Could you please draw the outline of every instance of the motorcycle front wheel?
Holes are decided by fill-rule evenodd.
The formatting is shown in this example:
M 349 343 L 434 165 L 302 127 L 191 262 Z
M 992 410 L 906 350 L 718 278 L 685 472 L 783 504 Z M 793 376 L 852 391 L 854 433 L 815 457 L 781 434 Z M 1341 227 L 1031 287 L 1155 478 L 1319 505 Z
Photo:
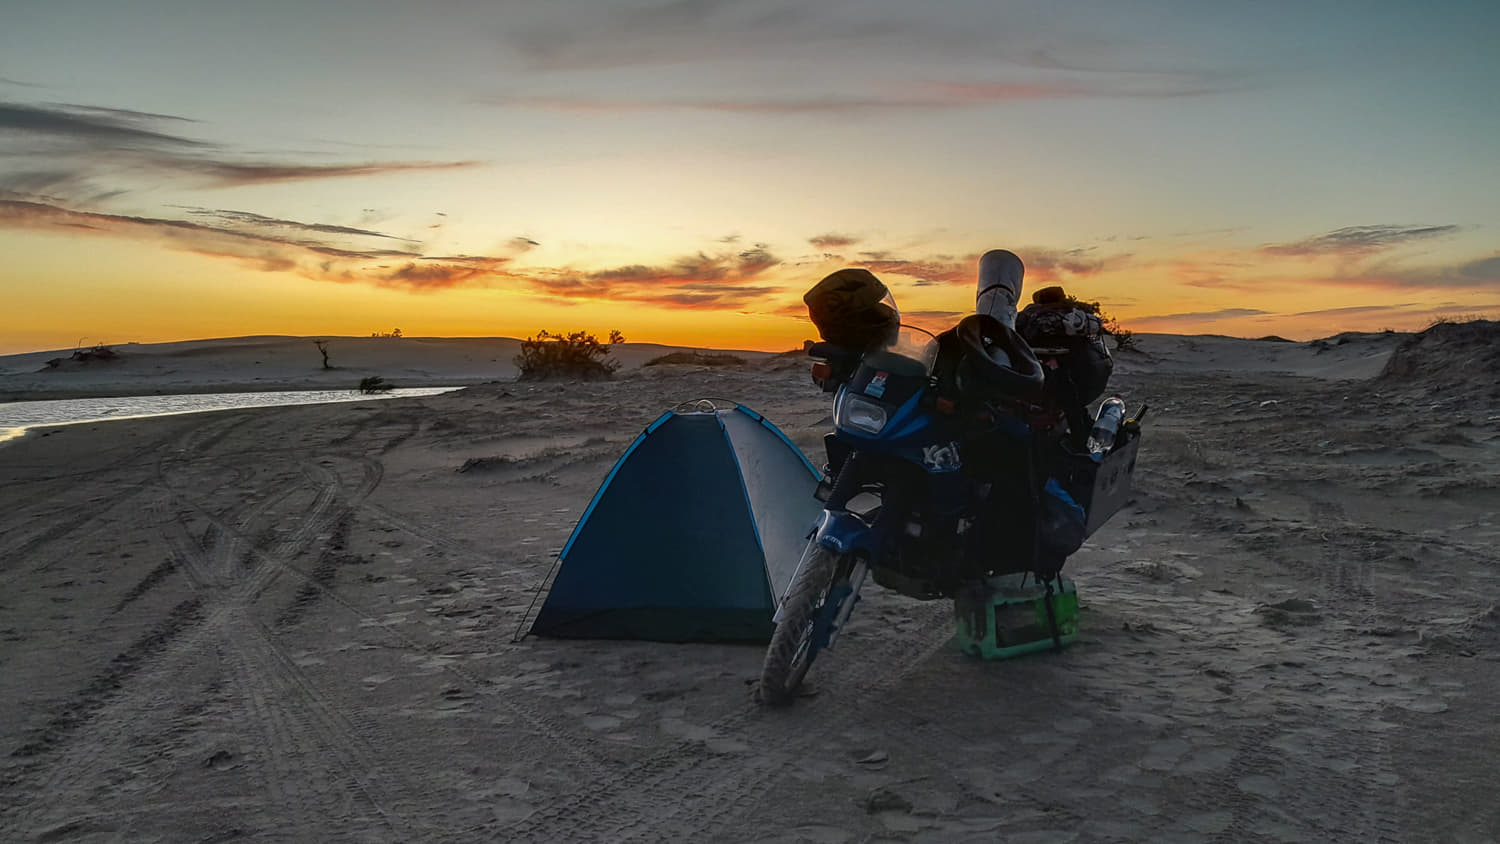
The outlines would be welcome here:
M 817 547 L 791 584 L 781 611 L 781 619 L 776 627 L 765 656 L 759 690 L 761 702 L 778 707 L 790 703 L 816 655 L 814 644 L 815 622 L 829 596 L 840 557 L 828 549 Z

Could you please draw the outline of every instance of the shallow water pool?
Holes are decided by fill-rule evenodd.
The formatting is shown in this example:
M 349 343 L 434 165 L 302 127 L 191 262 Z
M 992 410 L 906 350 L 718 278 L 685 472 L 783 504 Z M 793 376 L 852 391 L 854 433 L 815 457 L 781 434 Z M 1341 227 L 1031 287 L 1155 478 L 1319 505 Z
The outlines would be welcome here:
M 164 395 L 29 401 L 0 403 L 0 442 L 19 437 L 30 428 L 122 419 L 264 407 L 377 400 L 393 398 L 430 396 L 452 391 L 463 387 L 435 387 L 431 388 L 399 388 L 376 394 L 363 394 L 355 390 L 315 390 Z

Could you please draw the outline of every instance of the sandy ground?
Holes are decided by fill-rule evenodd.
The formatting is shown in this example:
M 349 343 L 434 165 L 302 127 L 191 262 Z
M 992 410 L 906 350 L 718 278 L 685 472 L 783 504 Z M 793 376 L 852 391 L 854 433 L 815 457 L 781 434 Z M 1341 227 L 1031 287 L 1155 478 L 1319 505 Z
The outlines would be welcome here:
M 811 671 L 811 693 L 786 710 L 762 710 L 751 697 L 762 654 L 756 647 L 510 639 L 585 505 L 630 440 L 665 408 L 700 396 L 730 397 L 765 414 L 814 457 L 830 408 L 799 365 L 760 362 L 739 370 L 637 369 L 608 384 L 491 384 L 427 399 L 180 416 L 41 431 L 0 451 L 0 841 L 1014 841 L 1492 841 L 1500 839 L 1500 801 L 1494 800 L 1500 688 L 1500 401 L 1432 391 L 1413 381 L 1374 380 L 1398 339 L 1364 335 L 1321 347 L 1209 338 L 1143 337 L 1140 355 L 1122 355 L 1114 388 L 1151 406 L 1132 503 L 1068 562 L 1084 603 L 1081 641 L 1062 653 L 988 664 L 957 653 L 950 604 L 906 600 L 871 585 L 847 635 Z M 456 471 L 482 456 L 486 471 Z
M 170 394 L 241 391 L 355 389 L 364 377 L 379 376 L 398 388 L 498 383 L 515 379 L 518 371 L 514 363 L 521 341 L 510 338 L 397 338 L 325 337 L 329 366 L 326 370 L 314 337 L 255 336 L 238 338 L 108 346 L 114 358 L 80 363 L 73 359 L 73 349 L 0 356 L 0 401 L 100 396 Z M 624 373 L 677 348 L 645 343 L 628 343 L 613 347 L 612 354 Z M 765 353 L 733 352 L 749 360 L 765 359 Z

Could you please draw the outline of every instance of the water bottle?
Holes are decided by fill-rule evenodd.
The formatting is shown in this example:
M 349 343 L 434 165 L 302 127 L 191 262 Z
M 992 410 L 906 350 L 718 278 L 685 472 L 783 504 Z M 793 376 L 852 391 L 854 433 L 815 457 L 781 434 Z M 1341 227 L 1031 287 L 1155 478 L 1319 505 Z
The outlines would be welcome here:
M 1101 405 L 1089 435 L 1088 448 L 1092 454 L 1101 455 L 1106 452 L 1114 445 L 1117 434 L 1125 413 L 1125 406 L 1122 398 L 1117 395 L 1104 401 Z

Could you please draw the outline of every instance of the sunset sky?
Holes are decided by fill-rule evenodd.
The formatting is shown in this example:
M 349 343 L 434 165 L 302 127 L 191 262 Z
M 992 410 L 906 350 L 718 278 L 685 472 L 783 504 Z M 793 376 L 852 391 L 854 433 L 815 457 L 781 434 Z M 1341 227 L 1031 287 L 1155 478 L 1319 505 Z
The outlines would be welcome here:
M 1027 263 L 1027 290 L 1058 282 L 1135 330 L 1313 338 L 1342 330 L 1421 329 L 1437 316 L 1500 315 L 1500 3 L 1372 0 L 1087 2 L 739 0 L 484 2 L 350 0 L 241 2 L 5 2 L 0 39 L 0 353 L 249 334 L 365 335 L 398 327 L 409 336 L 525 336 L 541 330 L 623 331 L 630 340 L 775 351 L 813 337 L 800 294 L 839 266 L 866 265 L 890 285 L 910 322 L 944 328 L 971 308 L 978 254 L 1009 247 Z

